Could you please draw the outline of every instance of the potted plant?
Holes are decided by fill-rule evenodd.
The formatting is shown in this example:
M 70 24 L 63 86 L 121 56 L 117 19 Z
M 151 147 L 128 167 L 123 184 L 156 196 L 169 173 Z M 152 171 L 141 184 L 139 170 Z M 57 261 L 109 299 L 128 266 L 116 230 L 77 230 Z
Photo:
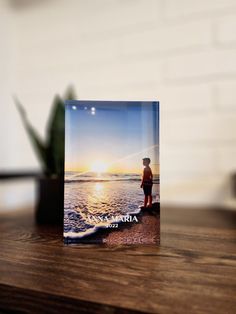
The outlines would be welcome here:
M 64 144 L 65 140 L 64 131 L 64 121 L 65 117 L 64 102 L 65 99 L 75 99 L 74 89 L 70 87 L 65 94 L 64 99 L 58 95 L 56 95 L 53 101 L 52 108 L 47 125 L 46 139 L 43 140 L 29 121 L 23 106 L 18 99 L 15 98 L 15 102 L 30 140 L 42 167 L 42 175 L 37 178 L 37 192 L 36 219 L 37 223 L 56 223 L 62 224 L 63 220 L 64 178 Z

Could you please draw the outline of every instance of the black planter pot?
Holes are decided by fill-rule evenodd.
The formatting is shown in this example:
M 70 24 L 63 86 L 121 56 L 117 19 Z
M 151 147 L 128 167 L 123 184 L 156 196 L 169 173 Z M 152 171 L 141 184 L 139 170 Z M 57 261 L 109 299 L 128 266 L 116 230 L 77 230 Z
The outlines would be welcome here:
M 64 182 L 62 178 L 54 178 L 40 177 L 37 181 L 37 193 L 36 216 L 36 222 L 39 224 L 52 224 L 63 225 L 63 219 L 64 197 Z

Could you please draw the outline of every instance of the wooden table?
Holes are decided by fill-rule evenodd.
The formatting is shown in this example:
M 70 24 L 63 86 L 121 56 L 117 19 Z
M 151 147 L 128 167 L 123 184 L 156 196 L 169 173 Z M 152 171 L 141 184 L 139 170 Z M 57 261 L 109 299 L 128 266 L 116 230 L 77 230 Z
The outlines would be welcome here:
M 212 209 L 175 209 L 167 208 L 161 210 L 162 220 L 161 247 L 122 247 L 110 248 L 91 246 L 64 246 L 62 242 L 62 229 L 57 227 L 41 226 L 34 225 L 33 214 L 28 211 L 11 214 L 1 214 L 0 219 L 0 313 L 15 311 L 34 313 L 182 313 L 220 313 L 227 314 L 236 312 L 236 213 Z

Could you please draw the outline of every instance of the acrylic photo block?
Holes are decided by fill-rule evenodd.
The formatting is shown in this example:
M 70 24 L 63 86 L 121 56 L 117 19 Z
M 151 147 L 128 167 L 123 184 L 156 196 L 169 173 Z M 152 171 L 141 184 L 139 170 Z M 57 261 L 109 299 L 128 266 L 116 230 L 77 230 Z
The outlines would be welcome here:
M 160 211 L 159 146 L 159 103 L 155 101 L 151 102 L 111 101 L 85 101 L 67 100 L 65 104 L 65 184 L 64 207 L 64 243 L 68 244 L 75 243 L 86 243 L 114 245 L 133 244 L 160 244 Z

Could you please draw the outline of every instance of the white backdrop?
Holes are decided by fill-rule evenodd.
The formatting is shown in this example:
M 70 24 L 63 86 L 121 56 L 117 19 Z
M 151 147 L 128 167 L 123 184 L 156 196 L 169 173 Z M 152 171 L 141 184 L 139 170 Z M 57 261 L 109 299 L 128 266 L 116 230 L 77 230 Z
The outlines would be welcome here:
M 229 199 L 229 175 L 236 169 L 236 2 L 232 0 L 76 0 L 13 1 L 0 0 L 0 141 L 1 145 L 0 162 L 0 170 L 29 168 L 34 169 L 38 167 L 38 162 L 32 150 L 12 100 L 12 94 L 16 93 L 27 109 L 30 118 L 41 134 L 43 134 L 52 99 L 55 93 L 62 93 L 69 84 L 73 84 L 80 99 L 161 100 L 161 196 L 163 203 L 186 204 L 223 204 Z M 1 209 L 32 202 L 34 198 L 32 181 L 24 184 L 10 185 L 5 183 L 0 185 Z

